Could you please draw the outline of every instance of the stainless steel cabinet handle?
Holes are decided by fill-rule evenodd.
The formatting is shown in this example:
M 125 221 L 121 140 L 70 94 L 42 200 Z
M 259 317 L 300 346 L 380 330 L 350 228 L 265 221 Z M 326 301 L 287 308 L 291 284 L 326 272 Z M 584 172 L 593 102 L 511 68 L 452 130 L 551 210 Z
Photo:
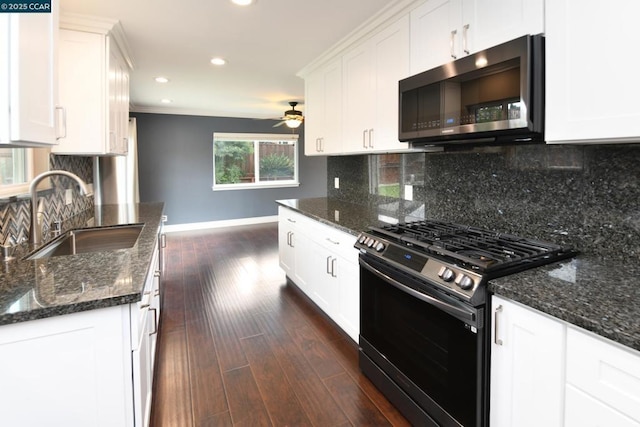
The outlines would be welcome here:
M 370 129 L 369 130 L 369 146 L 370 148 L 374 148 L 373 143 L 373 135 L 374 129 L 372 128 Z
M 504 306 L 500 305 L 495 308 L 494 313 L 494 318 L 493 322 L 494 326 L 494 343 L 497 345 L 503 345 L 503 341 L 502 340 L 498 338 L 498 314 L 503 311 L 503 307 Z
M 457 57 L 455 54 L 455 39 L 457 32 L 457 30 L 452 30 L 450 34 L 450 55 L 453 59 L 457 59 Z
M 367 148 L 366 136 L 367 136 L 367 129 L 363 130 L 362 138 L 362 142 L 363 148 Z
M 149 311 L 153 311 L 154 315 L 154 331 L 149 333 L 149 336 L 156 334 L 158 331 L 157 313 L 157 309 L 155 308 L 150 308 Z
M 340 243 L 339 241 L 335 241 L 330 238 L 326 238 L 326 240 L 335 245 L 339 245 Z
M 469 24 L 465 24 L 463 27 L 463 49 L 464 53 L 469 54 L 470 54 L 470 51 L 468 45 L 468 31 L 470 26 Z
M 56 110 L 62 111 L 62 123 L 61 128 L 65 131 L 60 136 L 56 136 L 56 140 L 62 139 L 67 137 L 67 122 L 66 109 L 62 106 L 56 106 L 55 109 Z
M 333 274 L 331 270 L 331 265 L 330 261 L 332 257 L 330 256 L 329 255 L 326 259 L 326 270 L 327 274 L 329 274 L 333 276 Z
M 292 223 L 296 223 L 296 220 L 290 219 L 292 218 L 287 218 L 287 222 L 288 221 Z
M 166 248 L 166 234 L 162 233 L 160 237 L 161 245 L 162 248 Z
M 336 268 L 335 269 L 335 264 L 337 260 L 337 258 L 332 258 L 331 265 L 331 276 L 333 277 L 337 277 Z
M 161 273 L 159 270 L 155 270 L 154 273 L 154 277 L 160 277 Z
M 320 138 L 316 138 L 316 151 L 319 152 L 320 152 Z

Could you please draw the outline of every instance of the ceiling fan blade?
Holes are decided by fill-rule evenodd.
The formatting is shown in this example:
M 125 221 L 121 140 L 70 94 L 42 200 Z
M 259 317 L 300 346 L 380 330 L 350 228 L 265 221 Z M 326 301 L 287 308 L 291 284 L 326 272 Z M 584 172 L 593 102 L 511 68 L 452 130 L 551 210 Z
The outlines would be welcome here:
M 278 127 L 286 123 L 284 122 L 286 121 L 282 121 L 276 124 L 272 126 L 274 127 Z

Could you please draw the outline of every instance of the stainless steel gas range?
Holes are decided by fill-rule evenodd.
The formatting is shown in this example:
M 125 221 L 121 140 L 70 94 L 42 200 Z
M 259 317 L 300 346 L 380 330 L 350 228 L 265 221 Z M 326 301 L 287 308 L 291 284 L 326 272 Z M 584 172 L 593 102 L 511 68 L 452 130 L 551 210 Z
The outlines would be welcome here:
M 360 250 L 360 368 L 413 424 L 440 426 L 488 426 L 488 339 L 489 311 L 486 284 L 488 280 L 572 257 L 577 252 L 554 244 L 442 221 L 425 220 L 381 227 L 372 227 L 358 237 L 355 247 Z

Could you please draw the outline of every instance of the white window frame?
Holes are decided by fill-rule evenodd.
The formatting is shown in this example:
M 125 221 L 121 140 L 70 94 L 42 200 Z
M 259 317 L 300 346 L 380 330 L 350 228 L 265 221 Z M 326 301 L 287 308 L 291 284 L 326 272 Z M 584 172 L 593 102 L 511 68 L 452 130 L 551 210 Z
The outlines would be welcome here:
M 299 135 L 295 134 L 279 134 L 257 133 L 222 133 L 216 132 L 213 136 L 213 180 L 212 191 L 240 190 L 253 189 L 299 187 Z M 248 183 L 216 184 L 215 145 L 215 141 L 252 141 L 254 146 L 255 182 Z M 259 160 L 259 143 L 267 141 L 294 141 L 294 180 L 269 181 L 260 181 L 259 172 L 260 167 Z

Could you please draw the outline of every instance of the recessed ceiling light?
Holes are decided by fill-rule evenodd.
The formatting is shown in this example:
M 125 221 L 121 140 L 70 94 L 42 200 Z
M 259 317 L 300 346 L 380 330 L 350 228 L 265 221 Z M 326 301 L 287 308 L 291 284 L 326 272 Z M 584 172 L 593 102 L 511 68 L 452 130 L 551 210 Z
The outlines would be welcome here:
M 210 62 L 214 65 L 218 65 L 219 66 L 224 65 L 226 64 L 226 60 L 223 60 L 225 59 L 218 57 L 214 57 L 216 58 L 212 58 Z
M 231 0 L 232 2 L 233 3 L 240 6 L 247 6 L 252 4 L 255 3 L 255 0 Z
M 157 76 L 159 77 L 155 77 L 155 81 L 158 83 L 165 83 L 169 82 L 169 79 L 165 77 L 161 76 Z
M 161 103 L 167 104 L 172 103 L 172 100 L 170 99 L 168 99 L 164 98 L 166 99 L 161 99 Z

